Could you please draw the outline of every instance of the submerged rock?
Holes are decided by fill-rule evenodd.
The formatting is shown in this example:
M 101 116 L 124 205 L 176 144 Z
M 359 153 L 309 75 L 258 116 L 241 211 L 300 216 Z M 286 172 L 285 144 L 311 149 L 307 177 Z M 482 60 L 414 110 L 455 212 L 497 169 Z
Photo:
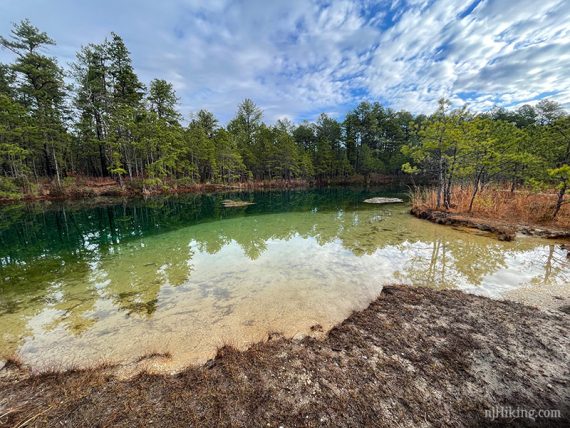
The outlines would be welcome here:
M 221 202 L 224 207 L 241 207 L 251 205 L 255 204 L 252 202 L 243 201 L 237 200 L 225 200 Z
M 403 203 L 403 199 L 398 198 L 376 197 L 364 200 L 364 203 L 378 204 L 399 203 Z

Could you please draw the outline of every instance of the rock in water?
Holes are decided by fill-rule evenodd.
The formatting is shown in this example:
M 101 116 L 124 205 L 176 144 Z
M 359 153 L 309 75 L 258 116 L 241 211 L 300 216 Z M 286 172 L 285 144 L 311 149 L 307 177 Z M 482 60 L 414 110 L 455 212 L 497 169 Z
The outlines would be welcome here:
M 398 198 L 376 197 L 364 200 L 365 203 L 378 204 L 401 203 L 405 202 L 402 199 Z
M 222 203 L 224 207 L 241 207 L 245 206 L 252 205 L 255 203 L 251 202 L 236 200 L 223 200 Z

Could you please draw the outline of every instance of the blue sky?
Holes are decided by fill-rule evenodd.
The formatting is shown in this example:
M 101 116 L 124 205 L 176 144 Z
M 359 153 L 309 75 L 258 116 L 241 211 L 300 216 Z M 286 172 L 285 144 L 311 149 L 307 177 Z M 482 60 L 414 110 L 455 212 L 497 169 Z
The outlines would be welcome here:
M 211 111 L 224 122 L 232 117 L 239 102 L 249 96 L 261 107 L 269 121 L 285 117 L 297 122 L 304 119 L 313 120 L 321 111 L 340 117 L 363 99 L 380 102 L 384 105 L 417 113 L 431 113 L 439 97 L 448 96 L 457 107 L 467 102 L 475 110 L 484 110 L 496 105 L 512 107 L 550 97 L 570 108 L 570 0 L 485 0 L 465 1 L 405 0 L 383 1 L 260 0 L 244 1 L 213 0 L 205 1 L 181 0 L 102 0 L 94 1 L 60 0 L 1 0 L 0 5 L 0 33 L 7 36 L 13 23 L 27 17 L 59 43 L 49 51 L 66 68 L 74 60 L 75 52 L 84 44 L 101 41 L 112 31 L 121 35 L 129 47 L 137 73 L 146 84 L 154 77 L 172 81 L 180 98 L 180 109 L 187 116 L 203 107 Z M 0 61 L 11 61 L 10 53 L 1 51 Z

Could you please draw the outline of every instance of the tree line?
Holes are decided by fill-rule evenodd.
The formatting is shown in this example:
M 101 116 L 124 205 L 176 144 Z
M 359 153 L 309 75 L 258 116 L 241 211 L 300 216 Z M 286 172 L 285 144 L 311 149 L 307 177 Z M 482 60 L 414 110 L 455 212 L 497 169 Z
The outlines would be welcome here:
M 438 108 L 426 121 L 419 131 L 419 144 L 403 146 L 403 153 L 411 158 L 411 162 L 404 163 L 402 169 L 409 173 L 424 173 L 437 185 L 437 196 L 436 207 L 452 208 L 452 189 L 455 184 L 470 184 L 472 189 L 468 211 L 472 210 L 475 198 L 482 188 L 492 183 L 508 183 L 513 193 L 518 186 L 527 185 L 539 190 L 556 188 L 557 197 L 551 218 L 556 216 L 566 201 L 565 196 L 570 184 L 570 117 L 557 102 L 545 99 L 538 102 L 536 106 L 524 105 L 513 111 L 498 107 L 486 113 L 474 114 L 465 107 L 451 111 L 449 101 L 441 98 Z
M 181 184 L 198 182 L 229 183 L 237 181 L 279 179 L 306 179 L 325 182 L 358 174 L 367 180 L 373 174 L 420 173 L 423 179 L 434 180 L 438 186 L 441 205 L 450 206 L 452 183 L 471 181 L 476 189 L 492 181 L 507 180 L 514 186 L 530 183 L 556 185 L 562 193 L 561 202 L 568 186 L 570 141 L 568 137 L 568 115 L 554 101 L 543 101 L 535 107 L 526 105 L 516 110 L 494 109 L 486 114 L 474 114 L 466 108 L 450 111 L 448 100 L 442 100 L 437 110 L 429 116 L 394 110 L 377 103 L 362 102 L 341 121 L 322 113 L 314 124 L 306 121 L 296 125 L 285 119 L 270 125 L 264 122 L 262 110 L 249 98 L 238 106 L 234 119 L 223 127 L 212 112 L 201 110 L 191 116 L 187 125 L 177 108 L 178 98 L 171 83 L 157 78 L 145 86 L 134 70 L 129 51 L 121 37 L 113 32 L 103 41 L 82 47 L 67 74 L 46 51 L 56 42 L 25 19 L 14 26 L 10 35 L 0 38 L 0 45 L 12 53 L 14 62 L 0 65 L 0 192 L 15 189 L 26 191 L 34 182 L 47 177 L 59 186 L 69 176 L 112 177 L 122 184 L 127 179 L 151 185 L 172 179 Z
M 308 178 L 324 179 L 376 172 L 399 173 L 403 157 L 399 148 L 410 141 L 414 129 L 410 125 L 415 119 L 410 113 L 393 111 L 378 104 L 363 103 L 347 116 L 344 124 L 322 113 L 316 123 L 305 122 L 297 126 L 284 119 L 270 125 L 264 123 L 262 110 L 247 98 L 239 105 L 235 116 L 224 128 L 210 111 L 200 110 L 190 118 L 188 125 L 184 127 L 177 105 L 178 100 L 172 84 L 162 79 L 153 79 L 146 88 L 134 71 L 129 52 L 122 38 L 113 33 L 101 43 L 83 46 L 67 75 L 54 59 L 43 52 L 55 42 L 27 20 L 15 25 L 10 36 L 0 38 L 0 44 L 14 54 L 14 63 L 0 66 L 0 100 L 2 111 L 0 137 L 0 172 L 24 185 L 27 181 L 49 176 L 59 184 L 65 175 L 112 176 L 119 180 L 140 178 L 148 180 L 183 179 L 194 182 L 227 182 L 248 180 Z

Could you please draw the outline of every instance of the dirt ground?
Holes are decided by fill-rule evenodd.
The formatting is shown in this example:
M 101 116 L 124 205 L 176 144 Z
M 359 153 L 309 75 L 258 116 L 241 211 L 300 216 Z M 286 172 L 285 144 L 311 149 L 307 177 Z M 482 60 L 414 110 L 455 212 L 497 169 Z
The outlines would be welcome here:
M 438 224 L 475 229 L 476 229 L 494 234 L 499 240 L 506 241 L 510 241 L 514 240 L 517 234 L 543 237 L 549 239 L 556 239 L 568 242 L 570 239 L 570 229 L 563 229 L 545 225 L 520 223 L 498 219 L 494 219 L 469 215 L 429 209 L 421 207 L 412 207 L 410 213 L 418 218 L 425 219 Z
M 497 301 L 452 290 L 441 291 L 403 286 L 385 287 L 381 295 L 366 309 L 352 315 L 322 338 L 306 337 L 300 340 L 285 339 L 277 334 L 243 352 L 226 347 L 219 350 L 217 357 L 201 367 L 192 367 L 174 375 L 154 375 L 143 373 L 124 381 L 114 376 L 112 367 L 29 376 L 25 369 L 10 362 L 0 372 L 0 426 L 13 426 L 348 426 L 426 427 L 431 426 L 570 426 L 570 315 L 560 311 L 543 311 L 511 302 Z M 503 410 L 558 410 L 561 417 L 544 419 L 501 417 L 492 420 L 485 412 L 502 406 Z

